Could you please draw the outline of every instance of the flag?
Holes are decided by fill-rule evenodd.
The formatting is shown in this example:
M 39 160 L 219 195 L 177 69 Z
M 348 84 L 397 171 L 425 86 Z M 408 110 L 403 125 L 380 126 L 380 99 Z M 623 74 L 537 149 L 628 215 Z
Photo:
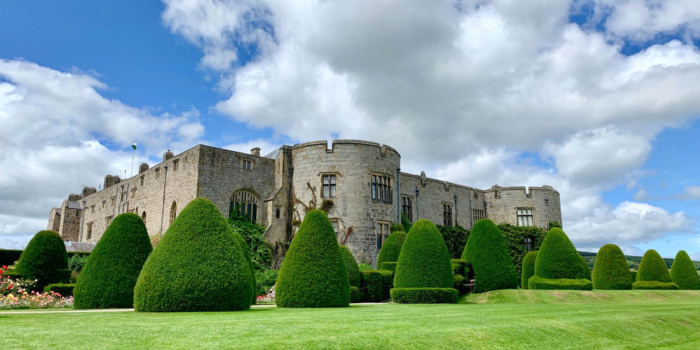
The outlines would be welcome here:
M 137 147 L 137 144 L 135 143 L 132 144 L 132 148 L 134 151 Z

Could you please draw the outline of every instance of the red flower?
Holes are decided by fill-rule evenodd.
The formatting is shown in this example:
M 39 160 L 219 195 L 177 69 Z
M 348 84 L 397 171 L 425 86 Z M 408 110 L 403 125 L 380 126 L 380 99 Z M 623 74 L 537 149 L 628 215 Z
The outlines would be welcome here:
M 3 265 L 2 268 L 6 270 L 7 270 L 8 267 L 5 265 Z
M 8 289 L 12 289 L 13 288 L 13 284 L 10 284 L 8 287 Z

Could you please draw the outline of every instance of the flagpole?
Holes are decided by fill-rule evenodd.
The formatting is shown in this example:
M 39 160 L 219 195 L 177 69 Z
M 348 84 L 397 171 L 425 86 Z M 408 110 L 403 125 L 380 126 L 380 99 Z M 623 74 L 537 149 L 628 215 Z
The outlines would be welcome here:
M 134 158 L 135 152 L 137 145 L 138 144 L 134 143 L 132 145 L 132 157 L 131 172 L 131 176 L 129 177 L 133 177 L 133 168 Z

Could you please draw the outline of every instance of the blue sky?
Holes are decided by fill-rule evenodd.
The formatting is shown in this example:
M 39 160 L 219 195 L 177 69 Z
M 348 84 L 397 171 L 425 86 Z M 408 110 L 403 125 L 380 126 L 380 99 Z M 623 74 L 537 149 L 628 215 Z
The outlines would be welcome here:
M 0 136 L 0 166 L 10 170 L 0 180 L 0 246 L 21 247 L 46 222 L 48 210 L 82 185 L 97 185 L 106 172 L 119 173 L 130 163 L 129 143 L 139 142 L 138 159 L 155 162 L 166 148 L 178 153 L 200 142 L 244 151 L 259 145 L 267 152 L 277 145 L 338 137 L 366 139 L 391 144 L 403 154 L 403 169 L 473 186 L 550 184 L 561 192 L 565 228 L 579 249 L 595 250 L 604 243 L 617 243 L 632 255 L 653 247 L 669 258 L 682 248 L 700 258 L 697 219 L 700 215 L 700 178 L 698 174 L 700 94 L 700 12 L 681 0 L 669 0 L 658 7 L 645 7 L 644 2 L 603 0 L 547 1 L 535 5 L 496 1 L 480 4 L 425 1 L 334 3 L 259 1 L 196 1 L 167 0 L 108 3 L 85 1 L 2 2 L 0 11 L 0 73 L 0 120 L 8 126 Z M 672 16 L 680 8 L 686 10 L 682 19 Z M 25 193 L 17 188 L 37 189 Z

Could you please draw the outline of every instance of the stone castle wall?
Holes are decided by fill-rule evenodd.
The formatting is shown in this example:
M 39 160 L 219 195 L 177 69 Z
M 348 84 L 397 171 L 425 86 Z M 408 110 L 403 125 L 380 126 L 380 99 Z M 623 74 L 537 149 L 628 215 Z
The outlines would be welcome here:
M 47 226 L 47 230 L 49 230 L 54 231 L 58 233 L 60 230 L 60 221 L 61 217 L 60 212 L 60 208 L 55 207 L 50 211 L 49 216 L 49 221 Z
M 81 209 L 69 206 L 72 203 L 64 199 L 61 209 L 59 228 L 57 232 L 61 235 L 64 241 L 76 241 L 80 238 L 78 234 L 80 226 L 82 211 Z
M 534 226 L 545 228 L 549 228 L 549 222 L 557 222 L 561 224 L 562 218 L 559 193 L 550 186 L 536 187 L 530 187 L 528 192 L 528 189 L 524 187 L 506 187 L 494 186 L 492 189 L 483 191 L 488 204 L 488 217 L 497 223 L 508 223 L 512 225 L 517 225 L 517 209 L 532 209 Z

